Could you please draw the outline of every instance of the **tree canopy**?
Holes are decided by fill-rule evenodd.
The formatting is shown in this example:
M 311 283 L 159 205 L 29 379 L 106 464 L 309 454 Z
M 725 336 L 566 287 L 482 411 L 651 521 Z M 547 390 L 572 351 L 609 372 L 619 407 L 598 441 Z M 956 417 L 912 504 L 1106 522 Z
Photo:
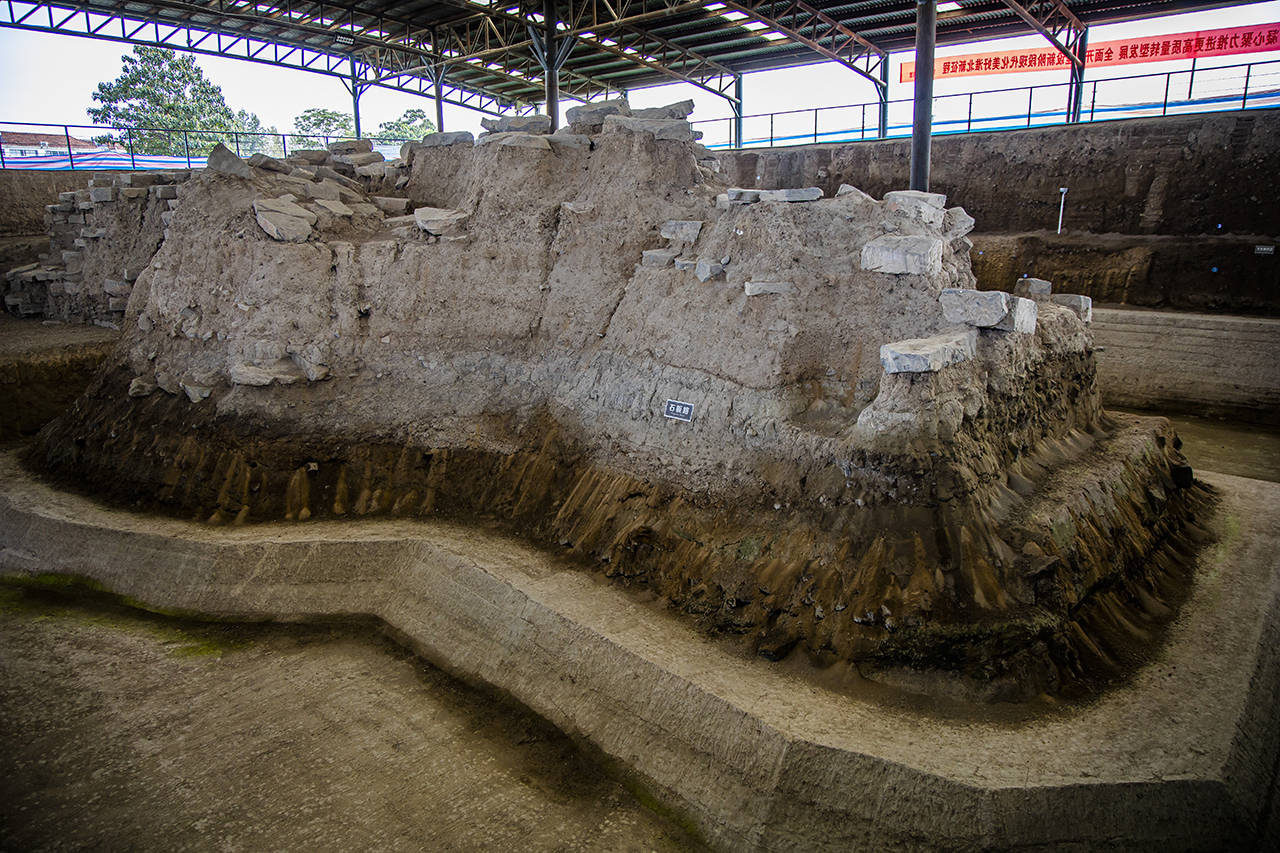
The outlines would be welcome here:
M 350 137 L 354 135 L 354 123 L 352 114 L 318 107 L 306 109 L 294 119 L 295 136 L 291 138 L 291 145 L 307 147 L 322 147 L 325 141 L 323 137 Z
M 417 140 L 426 135 L 435 131 L 435 124 L 427 118 L 427 113 L 420 109 L 408 109 L 400 118 L 380 124 L 377 136 L 398 140 Z
M 218 141 L 233 146 L 231 134 L 256 132 L 275 133 L 275 128 L 263 128 L 257 116 L 246 111 L 234 112 L 226 103 L 220 88 L 208 80 L 192 55 L 156 47 L 136 46 L 132 55 L 123 55 L 123 69 L 116 81 L 100 83 L 91 98 L 102 106 L 87 109 L 90 119 L 98 124 L 130 130 L 135 152 L 147 154 L 198 155 L 206 151 Z M 264 146 L 268 140 L 247 136 L 239 142 L 242 152 Z M 164 128 L 187 130 L 187 135 L 156 131 Z

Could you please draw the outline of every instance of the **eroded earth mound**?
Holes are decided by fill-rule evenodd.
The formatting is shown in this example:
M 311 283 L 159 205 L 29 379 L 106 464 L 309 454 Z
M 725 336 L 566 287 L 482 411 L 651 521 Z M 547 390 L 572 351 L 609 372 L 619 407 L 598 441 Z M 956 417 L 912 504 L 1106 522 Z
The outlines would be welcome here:
M 848 186 L 832 199 L 815 190 L 762 191 L 727 188 L 684 120 L 602 110 L 582 114 L 566 133 L 433 134 L 372 176 L 360 146 L 247 164 L 222 150 L 180 187 L 159 248 L 131 286 L 120 345 L 87 394 L 43 432 L 31 458 L 58 478 L 121 501 L 223 523 L 390 515 L 492 520 L 624 583 L 647 587 L 711 631 L 742 635 L 753 650 L 775 660 L 798 649 L 820 664 L 856 664 L 869 673 L 947 672 L 987 699 L 1055 692 L 1111 673 L 1169 616 L 1186 581 L 1189 521 L 1206 501 L 1164 421 L 1103 413 L 1097 395 L 1087 299 L 1051 294 L 1046 283 L 1023 283 L 1018 295 L 973 291 L 967 215 L 932 194 L 900 192 L 878 201 Z

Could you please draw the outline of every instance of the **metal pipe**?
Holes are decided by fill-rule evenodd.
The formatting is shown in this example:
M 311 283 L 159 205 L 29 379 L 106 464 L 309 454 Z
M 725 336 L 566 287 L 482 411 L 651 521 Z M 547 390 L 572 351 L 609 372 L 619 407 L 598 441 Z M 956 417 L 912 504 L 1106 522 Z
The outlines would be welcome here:
M 64 136 L 66 140 L 68 149 L 69 166 L 71 170 L 75 170 L 74 159 L 68 127 L 64 125 Z
M 445 72 L 445 63 L 440 63 L 435 66 L 433 76 L 434 92 L 436 104 L 436 128 L 437 132 L 444 132 L 443 95 L 443 80 Z
M 1084 62 L 1087 56 L 1088 28 L 1086 27 L 1081 33 L 1076 44 L 1076 50 L 1083 64 L 1078 68 L 1072 63 L 1069 77 L 1070 85 L 1068 96 L 1067 123 L 1078 123 L 1081 118 L 1085 67 Z
M 936 9 L 935 0 L 917 0 L 916 11 L 915 74 L 911 159 L 910 164 L 910 189 L 927 192 L 929 187 L 934 70 L 934 55 L 936 40 Z
M 735 80 L 734 89 L 736 102 L 733 106 L 734 114 L 733 128 L 735 145 L 738 149 L 743 147 L 743 119 L 744 111 L 743 88 L 743 79 L 742 75 L 736 75 Z
M 350 88 L 353 100 L 354 133 L 357 139 L 361 138 L 361 128 L 359 104 L 361 89 L 357 82 L 357 75 L 354 57 L 351 60 L 351 81 Z
M 887 137 L 888 131 L 889 109 L 889 60 L 887 54 L 880 65 L 880 79 L 882 84 L 877 91 L 879 104 L 878 117 L 877 138 L 883 139 Z M 864 128 L 865 126 L 865 109 L 864 111 Z
M 1247 108 L 1248 93 L 1252 69 L 1252 62 L 1247 66 L 1244 84 L 1244 88 L 1241 109 Z
M 559 126 L 558 99 L 559 101 L 558 78 L 559 66 L 557 62 L 556 27 L 557 13 L 555 0 L 544 0 L 543 6 L 544 24 L 544 75 L 546 106 L 546 113 L 551 119 L 551 128 L 554 133 Z
M 1068 191 L 1068 187 L 1060 187 L 1059 190 L 1061 195 L 1060 206 L 1060 211 L 1057 230 L 1058 235 L 1062 233 L 1065 205 L 1065 198 Z
M 127 131 L 127 138 L 130 157 L 131 169 L 136 169 L 135 154 L 131 127 Z

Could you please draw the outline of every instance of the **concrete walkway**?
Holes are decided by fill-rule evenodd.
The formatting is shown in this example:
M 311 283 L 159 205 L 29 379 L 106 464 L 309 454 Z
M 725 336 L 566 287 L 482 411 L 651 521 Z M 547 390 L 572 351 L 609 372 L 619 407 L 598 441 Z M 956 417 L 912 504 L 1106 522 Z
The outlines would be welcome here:
M 107 509 L 32 481 L 7 456 L 0 461 L 0 573 L 81 576 L 152 606 L 240 619 L 291 618 L 367 612 L 394 627 L 427 659 L 468 679 L 495 685 L 556 725 L 589 741 L 623 773 L 725 850 L 1090 849 L 1266 849 L 1279 831 L 1272 802 L 1280 734 L 1274 723 L 1280 676 L 1280 485 L 1206 474 L 1224 495 L 1215 524 L 1221 541 L 1206 551 L 1193 593 L 1154 659 L 1124 685 L 1081 707 L 1039 708 L 1017 720 L 1000 711 L 949 715 L 850 696 L 767 662 L 742 658 L 701 638 L 686 624 L 523 545 L 471 529 L 424 523 L 345 523 L 214 529 Z

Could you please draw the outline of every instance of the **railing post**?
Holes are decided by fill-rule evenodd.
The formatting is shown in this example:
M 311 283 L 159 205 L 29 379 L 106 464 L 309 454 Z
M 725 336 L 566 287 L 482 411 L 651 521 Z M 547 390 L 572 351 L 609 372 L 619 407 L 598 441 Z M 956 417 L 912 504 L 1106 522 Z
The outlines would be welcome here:
M 1192 92 L 1193 94 L 1194 77 L 1198 57 L 1193 57 L 1192 63 L 1189 75 L 1187 100 L 1190 101 L 1193 99 Z
M 966 125 L 966 133 L 971 132 L 972 116 L 973 94 L 971 91 L 968 95 L 968 103 Z
M 239 132 L 233 131 L 233 140 L 235 148 L 236 154 L 238 158 L 242 156 L 239 144 L 238 133 Z
M 769 143 L 769 147 L 774 147 L 774 120 L 775 114 L 770 112 L 770 122 Z
M 1090 116 L 1090 122 L 1094 121 L 1095 115 L 1096 99 L 1097 81 L 1094 81 L 1093 88 L 1091 95 Z
M 184 149 L 185 157 L 188 169 L 191 169 L 191 159 L 190 152 L 188 131 L 183 129 Z
M 1171 73 L 1166 74 L 1166 83 L 1162 107 L 1162 116 L 1167 115 L 1168 98 L 1171 79 Z
M 1033 86 L 1028 88 L 1028 97 L 1027 118 L 1026 127 L 1031 128 L 1031 117 L 1033 106 L 1034 88 Z
M 64 136 L 67 143 L 68 151 L 69 166 L 71 170 L 75 170 L 74 159 L 68 127 L 64 125 Z
M 283 157 L 287 158 L 288 154 L 287 145 L 287 134 L 281 134 L 282 149 Z
M 814 137 L 814 143 L 817 144 L 818 140 L 818 110 L 819 109 L 815 108 L 813 117 L 814 121 L 814 129 L 813 133 Z
M 1246 67 L 1246 74 L 1244 82 L 1244 88 L 1241 108 L 1243 109 L 1247 108 L 1247 101 L 1252 68 L 1252 62 Z
M 132 128 L 126 129 L 127 137 L 127 143 L 129 151 L 131 168 L 132 170 L 136 170 L 136 165 L 134 148 L 132 134 Z
M 4 169 L 7 168 L 4 158 L 3 149 L 3 134 L 4 133 L 0 132 L 0 169 Z

